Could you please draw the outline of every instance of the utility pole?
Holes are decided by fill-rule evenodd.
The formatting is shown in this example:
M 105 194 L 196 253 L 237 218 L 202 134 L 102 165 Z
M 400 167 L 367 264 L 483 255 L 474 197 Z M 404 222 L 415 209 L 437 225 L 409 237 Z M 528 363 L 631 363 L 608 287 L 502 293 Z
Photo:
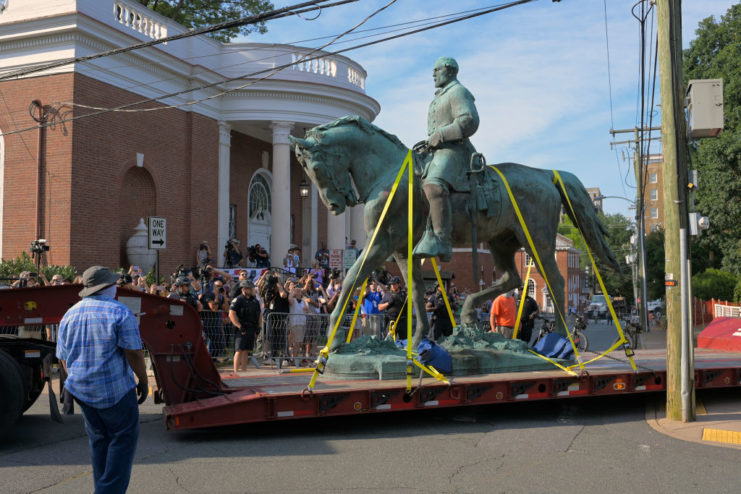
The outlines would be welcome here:
M 686 127 L 683 101 L 684 97 L 684 87 L 682 75 L 681 29 L 681 0 L 656 0 L 662 117 L 664 220 L 665 230 L 665 270 L 667 333 L 667 388 L 666 405 L 667 419 L 686 422 L 695 421 L 694 384 L 694 373 L 691 368 L 692 332 L 687 305 L 687 291 L 689 286 L 688 251 L 688 215 L 687 192 L 688 176 L 686 150 Z
M 622 144 L 631 144 L 635 145 L 634 156 L 634 165 L 636 184 L 635 217 L 637 233 L 637 271 L 636 275 L 640 290 L 640 298 L 639 311 L 641 326 L 645 332 L 649 331 L 647 304 L 647 277 L 645 239 L 645 204 L 643 180 L 645 161 L 641 151 L 641 132 L 649 131 L 649 140 L 654 138 L 650 137 L 650 132 L 662 129 L 659 127 L 641 128 L 637 127 L 633 129 L 609 130 L 612 135 L 621 133 L 634 132 L 634 140 L 628 141 L 612 142 L 611 146 Z

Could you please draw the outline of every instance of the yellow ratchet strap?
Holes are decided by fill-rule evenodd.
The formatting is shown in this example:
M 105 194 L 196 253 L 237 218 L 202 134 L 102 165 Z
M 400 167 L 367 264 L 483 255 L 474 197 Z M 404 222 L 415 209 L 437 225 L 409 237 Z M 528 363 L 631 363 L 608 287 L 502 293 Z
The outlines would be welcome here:
M 450 320 L 453 328 L 455 328 L 456 324 L 446 291 L 445 287 L 442 281 L 437 264 L 434 258 L 431 258 L 433 269 L 437 279 L 438 285 L 440 286 L 443 297 Z
M 413 202 L 413 182 L 414 174 L 412 162 L 408 168 L 408 220 L 407 277 L 407 300 L 413 300 L 413 292 L 414 288 L 413 275 L 413 221 L 414 217 Z M 411 393 L 412 385 L 413 356 L 412 353 L 412 328 L 413 302 L 407 303 L 407 360 L 406 371 L 407 393 Z M 409 152 L 409 159 L 411 162 L 411 149 Z
M 351 324 L 346 341 L 346 343 L 350 343 L 354 330 L 357 320 L 359 311 L 362 304 L 366 289 L 368 280 L 366 279 L 363 283 L 356 306 Z
M 397 333 L 396 329 L 399 321 L 402 314 L 405 309 L 406 304 L 408 300 L 408 296 L 407 296 L 402 307 L 393 324 L 391 327 L 390 332 L 392 335 L 394 341 L 397 341 Z
M 421 369 L 429 374 L 437 380 L 446 384 L 450 384 L 443 374 L 442 374 L 433 367 L 428 365 L 423 364 L 419 361 L 417 359 L 413 359 L 413 363 Z
M 618 342 L 605 352 L 597 357 L 590 360 L 592 362 L 602 357 L 615 349 L 621 345 L 627 342 L 624 334 L 605 286 L 602 278 L 597 268 L 596 263 L 585 238 L 585 247 L 596 276 L 603 294 L 606 294 L 605 299 L 614 322 L 620 338 Z M 563 182 L 558 171 L 553 170 L 554 176 L 553 183 L 561 188 L 572 216 L 576 222 L 576 226 L 584 239 L 584 231 L 578 221 L 578 219 Z M 629 354 L 627 347 L 625 353 L 629 360 L 633 370 L 638 371 L 633 357 L 632 350 Z
M 566 330 L 566 334 L 574 351 L 578 366 L 583 370 L 583 365 L 577 348 L 572 339 L 570 330 L 560 307 L 554 302 L 557 300 L 552 289 L 533 241 L 513 193 L 504 174 L 499 169 L 492 165 L 488 165 L 500 176 L 505 186 L 514 209 L 529 245 L 540 272 L 545 281 L 552 299 L 563 325 Z
M 528 285 L 530 277 L 531 270 L 533 266 L 533 262 L 529 262 L 526 277 L 524 282 L 525 292 L 521 293 L 521 298 L 518 310 L 516 322 L 515 327 L 513 333 L 512 339 L 516 339 L 518 334 L 519 329 L 521 322 L 521 318 L 524 307 L 524 303 Z
M 534 355 L 539 357 L 545 360 L 564 371 L 573 376 L 578 376 L 578 374 L 570 369 L 575 366 L 566 367 L 543 355 L 529 348 L 528 347 L 528 351 Z
M 383 209 L 377 225 L 365 249 L 363 249 L 363 257 L 358 272 L 362 271 L 362 269 L 380 228 L 384 220 L 402 177 L 406 167 L 413 168 L 412 157 L 412 151 L 409 149 L 395 180 Z M 307 389 L 310 393 L 315 386 L 319 374 L 323 373 L 326 365 L 329 354 L 329 349 L 338 329 L 343 317 L 349 301 L 355 288 L 357 282 L 356 278 L 343 305 L 342 309 L 329 336 L 325 347 L 320 351 L 312 377 Z

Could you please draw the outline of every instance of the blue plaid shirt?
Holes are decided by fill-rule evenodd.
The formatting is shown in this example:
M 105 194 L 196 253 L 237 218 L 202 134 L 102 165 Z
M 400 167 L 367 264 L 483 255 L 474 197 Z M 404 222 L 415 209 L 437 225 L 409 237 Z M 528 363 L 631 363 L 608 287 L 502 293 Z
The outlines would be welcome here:
M 68 377 L 64 385 L 73 396 L 92 407 L 101 409 L 111 407 L 120 401 L 136 384 L 133 372 L 125 356 L 123 349 L 137 350 L 143 348 L 135 316 L 126 306 L 108 296 L 94 295 L 83 299 L 68 310 L 61 321 L 58 334 L 56 353 L 59 359 L 66 361 Z

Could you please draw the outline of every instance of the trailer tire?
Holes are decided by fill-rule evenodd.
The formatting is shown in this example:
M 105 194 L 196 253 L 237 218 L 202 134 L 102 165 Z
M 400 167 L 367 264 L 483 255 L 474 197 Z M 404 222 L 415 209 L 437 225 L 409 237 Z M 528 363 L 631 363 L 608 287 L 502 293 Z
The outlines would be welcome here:
M 19 419 L 22 414 L 25 401 L 25 396 L 23 380 L 23 373 L 21 368 L 14 358 L 4 351 L 0 349 L 0 437 Z

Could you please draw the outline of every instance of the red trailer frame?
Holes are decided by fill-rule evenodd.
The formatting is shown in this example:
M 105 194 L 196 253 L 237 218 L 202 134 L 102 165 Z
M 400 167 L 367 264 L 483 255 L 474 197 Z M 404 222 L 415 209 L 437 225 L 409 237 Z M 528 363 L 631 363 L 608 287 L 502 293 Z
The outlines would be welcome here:
M 139 316 L 141 336 L 152 361 L 157 385 L 154 395 L 156 403 L 164 402 L 163 416 L 167 430 L 179 430 L 302 418 L 390 412 L 578 397 L 657 392 L 666 390 L 666 361 L 664 350 L 635 351 L 638 371 L 633 372 L 627 359 L 610 357 L 594 362 L 577 378 L 556 369 L 552 370 L 453 377 L 449 386 L 428 378 L 410 395 L 406 395 L 406 380 L 333 380 L 322 376 L 313 392 L 305 391 L 311 375 L 257 370 L 238 376 L 221 376 L 214 365 L 203 340 L 200 316 L 193 308 L 179 301 L 119 288 L 117 297 Z M 78 301 L 79 285 L 11 290 L 0 292 L 0 326 L 59 323 L 66 309 Z M 741 386 L 741 354 L 702 349 L 695 349 L 695 383 L 697 389 Z

